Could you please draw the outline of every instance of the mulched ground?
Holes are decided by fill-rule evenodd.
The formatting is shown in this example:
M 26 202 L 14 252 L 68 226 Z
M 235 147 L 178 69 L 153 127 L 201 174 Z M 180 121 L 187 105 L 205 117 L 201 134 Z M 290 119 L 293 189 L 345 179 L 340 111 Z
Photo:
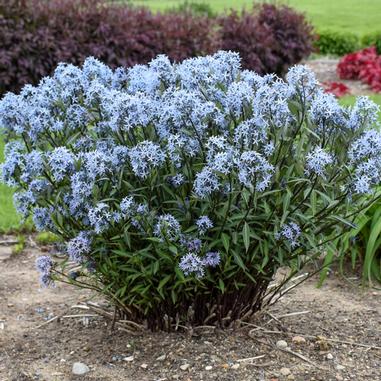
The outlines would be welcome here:
M 120 381 L 213 380 L 230 381 L 333 380 L 380 381 L 381 355 L 381 343 L 381 291 L 362 287 L 332 276 L 321 289 L 316 289 L 316 279 L 310 280 L 284 297 L 281 301 L 252 321 L 252 325 L 225 331 L 208 329 L 169 334 L 145 332 L 135 335 L 117 329 L 111 330 L 111 323 L 102 317 L 69 317 L 46 322 L 57 315 L 82 315 L 90 312 L 70 308 L 92 298 L 88 292 L 60 285 L 54 289 L 40 290 L 34 266 L 35 259 L 40 253 L 40 249 L 29 247 L 23 255 L 8 257 L 6 248 L 0 251 L 0 381 L 72 381 L 79 380 Z M 89 366 L 90 370 L 85 376 L 75 376 L 72 372 L 73 363 L 79 361 Z M 278 340 L 285 340 L 288 345 L 285 352 L 277 347 Z

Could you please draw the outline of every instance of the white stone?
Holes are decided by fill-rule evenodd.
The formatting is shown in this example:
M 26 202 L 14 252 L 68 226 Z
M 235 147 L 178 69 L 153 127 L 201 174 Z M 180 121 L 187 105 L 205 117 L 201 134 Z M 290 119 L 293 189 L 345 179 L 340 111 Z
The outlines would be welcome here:
M 162 355 L 157 358 L 156 357 L 156 361 L 164 361 L 166 359 L 166 355 L 164 355 L 166 354 Z
M 131 362 L 134 361 L 134 356 L 131 355 L 131 356 L 124 357 L 123 360 L 127 362 Z
M 188 369 L 190 366 L 190 364 L 184 364 L 180 366 L 180 369 L 184 371 L 188 370 Z
M 208 370 L 212 370 L 213 367 L 209 365 L 205 367 L 205 370 L 210 371 Z
M 278 342 L 277 340 L 276 346 L 280 349 L 284 349 L 288 347 L 288 346 L 287 342 L 283 340 L 279 340 Z
M 284 368 L 286 367 L 280 369 L 280 373 L 284 376 L 287 376 L 291 374 L 291 372 L 289 368 Z
M 231 369 L 235 370 L 239 369 L 240 365 L 239 363 L 235 363 L 237 364 L 233 364 L 231 367 Z
M 331 353 L 328 353 L 326 356 L 327 360 L 333 360 L 334 357 L 333 356 Z
M 83 375 L 89 372 L 90 370 L 90 369 L 86 364 L 79 362 L 75 362 L 73 365 L 72 369 L 72 373 L 76 375 Z

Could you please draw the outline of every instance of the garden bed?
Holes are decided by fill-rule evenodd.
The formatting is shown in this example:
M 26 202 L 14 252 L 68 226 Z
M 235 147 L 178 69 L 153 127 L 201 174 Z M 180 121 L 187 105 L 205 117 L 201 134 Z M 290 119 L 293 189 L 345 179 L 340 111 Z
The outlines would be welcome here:
M 371 346 L 381 347 L 380 331 L 381 315 L 381 291 L 361 288 L 339 279 L 329 279 L 320 290 L 316 288 L 316 279 L 312 279 L 290 293 L 276 305 L 251 322 L 262 329 L 250 325 L 237 330 L 215 331 L 206 328 L 203 332 L 183 333 L 144 333 L 136 336 L 118 329 L 110 330 L 110 323 L 101 317 L 68 317 L 47 322 L 56 316 L 70 316 L 90 313 L 70 307 L 90 299 L 89 293 L 61 285 L 51 289 L 40 290 L 34 263 L 41 249 L 29 246 L 23 255 L 8 258 L 6 249 L 0 252 L 0 380 L 24 381 L 35 380 L 63 381 L 70 380 L 128 381 L 137 380 L 236 380 L 378 380 L 381 361 L 381 351 Z M 89 366 L 90 370 L 85 376 L 73 376 L 72 371 L 73 363 L 79 361 Z M 280 340 L 285 340 L 293 353 L 283 351 L 275 345 Z M 353 342 L 358 345 L 351 345 L 345 342 Z

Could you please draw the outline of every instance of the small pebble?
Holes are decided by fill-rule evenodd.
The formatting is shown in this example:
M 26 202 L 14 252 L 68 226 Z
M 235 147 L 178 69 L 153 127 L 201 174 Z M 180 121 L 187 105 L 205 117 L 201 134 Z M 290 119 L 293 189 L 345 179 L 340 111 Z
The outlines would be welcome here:
M 156 357 L 156 361 L 164 361 L 166 358 L 166 354 L 162 355 L 157 358 Z
M 286 367 L 280 369 L 280 373 L 284 376 L 288 376 L 292 373 L 291 372 L 289 368 L 284 368 Z
M 279 340 L 278 342 L 277 340 L 276 346 L 281 349 L 284 349 L 288 347 L 288 346 L 287 342 L 283 340 Z
M 89 367 L 85 364 L 80 362 L 75 362 L 73 365 L 72 369 L 72 373 L 76 375 L 83 375 L 89 372 L 90 371 Z
M 180 366 L 180 369 L 184 371 L 188 370 L 188 369 L 190 366 L 190 364 L 184 364 Z
M 240 365 L 239 363 L 235 363 L 237 364 L 233 364 L 231 367 L 231 369 L 235 370 L 239 369 Z
M 344 370 L 345 368 L 345 367 L 339 364 L 337 366 L 336 364 L 336 369 L 339 370 Z
M 123 360 L 127 362 L 131 362 L 134 361 L 134 356 L 127 356 L 129 357 L 124 357 Z
M 326 355 L 326 359 L 329 360 L 333 360 L 334 357 L 333 356 L 331 353 L 329 353 Z
M 146 369 L 147 369 L 148 365 L 149 364 L 144 363 L 140 365 L 141 368 Z
M 208 370 L 212 370 L 213 367 L 209 365 L 210 366 L 206 366 L 205 369 L 205 370 L 210 371 Z
M 292 338 L 292 342 L 298 345 L 300 345 L 306 343 L 306 339 L 304 337 L 300 336 L 295 336 Z

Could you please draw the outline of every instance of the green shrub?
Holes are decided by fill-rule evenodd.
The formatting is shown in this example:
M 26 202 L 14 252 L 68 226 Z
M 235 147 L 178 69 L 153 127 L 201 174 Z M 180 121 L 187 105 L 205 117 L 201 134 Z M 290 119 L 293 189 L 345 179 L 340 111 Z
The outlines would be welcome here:
M 166 57 L 160 56 L 145 66 L 113 70 L 93 58 L 87 59 L 82 68 L 61 64 L 52 78 L 45 78 L 36 89 L 28 85 L 19 95 L 7 94 L 0 103 L 0 121 L 8 141 L 2 175 L 7 184 L 17 187 L 15 202 L 17 208 L 25 217 L 31 214 L 37 229 L 58 234 L 66 243 L 67 260 L 55 263 L 49 256 L 40 257 L 36 262 L 44 285 L 62 281 L 100 291 L 116 306 L 120 317 L 148 325 L 152 329 L 172 329 L 178 326 L 217 324 L 223 327 L 238 319 L 246 319 L 278 296 L 279 288 L 268 288 L 279 267 L 288 266 L 292 277 L 313 259 L 320 256 L 326 245 L 352 227 L 358 210 L 372 203 L 377 195 L 372 192 L 381 178 L 381 133 L 374 129 L 378 108 L 366 98 L 359 98 L 352 108 L 341 107 L 335 97 L 320 88 L 313 74 L 304 66 L 295 66 L 288 73 L 285 81 L 271 75 L 263 77 L 241 68 L 238 53 L 219 52 L 212 56 L 191 59 L 172 65 Z M 69 273 L 74 263 L 81 271 Z
M 23 235 L 18 235 L 17 239 L 17 243 L 12 247 L 12 254 L 15 255 L 21 254 L 24 251 L 25 247 L 25 236 Z
M 352 34 L 335 32 L 336 31 L 325 30 L 327 31 L 319 31 L 317 40 L 315 42 L 315 47 L 317 48 L 319 53 L 327 55 L 336 55 L 340 56 L 356 51 L 360 46 L 359 38 L 355 35 Z
M 184 1 L 174 9 L 176 10 L 174 11 L 179 12 L 191 13 L 195 14 L 210 17 L 208 18 L 213 18 L 217 16 L 216 12 L 212 9 L 211 5 L 205 2 L 189 1 Z
M 361 41 L 364 48 L 365 47 L 375 46 L 378 54 L 381 55 L 381 32 L 377 32 L 375 33 L 364 35 Z
M 60 237 L 52 233 L 48 232 L 40 232 L 36 237 L 36 242 L 41 245 L 48 245 L 56 243 L 61 241 Z

